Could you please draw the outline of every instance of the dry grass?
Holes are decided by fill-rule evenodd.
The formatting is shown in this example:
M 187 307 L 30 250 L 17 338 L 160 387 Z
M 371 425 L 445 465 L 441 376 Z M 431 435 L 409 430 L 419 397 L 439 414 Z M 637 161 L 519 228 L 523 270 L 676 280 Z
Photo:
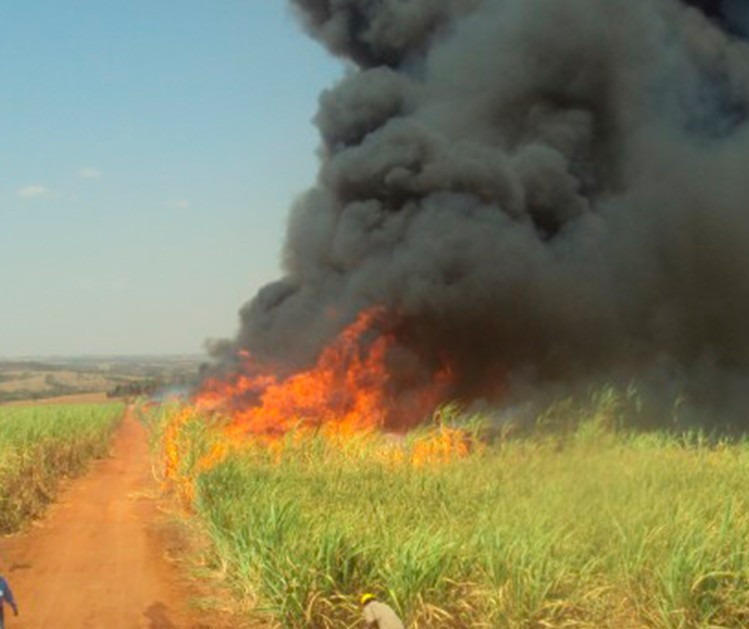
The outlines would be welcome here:
M 64 396 L 31 400 L 22 400 L 2 403 L 0 401 L 0 406 L 13 407 L 44 406 L 77 405 L 102 404 L 111 403 L 112 400 L 108 397 L 106 392 L 102 391 L 101 392 L 77 394 Z
M 17 371 L 7 371 L 3 373 L 3 379 L 0 383 L 0 392 L 11 393 L 23 392 L 34 393 L 41 393 L 61 387 L 90 391 L 105 391 L 111 383 L 105 375 L 93 373 L 85 373 L 73 371 L 37 371 L 19 370 Z

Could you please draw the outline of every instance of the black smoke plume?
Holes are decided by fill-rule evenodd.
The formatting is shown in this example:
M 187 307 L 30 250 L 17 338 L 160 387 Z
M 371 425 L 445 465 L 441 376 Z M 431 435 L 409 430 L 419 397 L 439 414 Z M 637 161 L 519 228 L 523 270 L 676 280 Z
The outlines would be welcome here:
M 739 36 L 749 24 L 743 3 L 651 0 L 291 0 L 307 31 L 349 64 L 344 80 L 322 94 L 316 120 L 322 139 L 319 181 L 292 208 L 284 254 L 284 278 L 262 289 L 241 311 L 241 330 L 234 341 L 222 347 L 226 355 L 247 348 L 259 359 L 291 369 L 304 366 L 361 310 L 377 305 L 391 313 L 388 325 L 398 341 L 390 363 L 394 383 L 427 378 L 448 363 L 456 376 L 455 394 L 467 399 L 511 394 L 525 386 L 566 386 L 597 380 L 640 380 L 668 395 L 681 392 L 743 420 L 743 405 L 749 398 L 749 45 Z
M 723 28 L 737 35 L 749 36 L 749 4 L 744 0 L 687 0 L 688 4 L 698 7 L 709 17 L 715 21 Z

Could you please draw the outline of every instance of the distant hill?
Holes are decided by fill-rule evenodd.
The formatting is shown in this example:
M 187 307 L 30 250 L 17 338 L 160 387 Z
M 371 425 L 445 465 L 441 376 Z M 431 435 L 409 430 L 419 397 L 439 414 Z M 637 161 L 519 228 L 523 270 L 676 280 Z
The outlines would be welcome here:
M 186 389 L 192 386 L 196 381 L 200 367 L 205 361 L 205 357 L 197 355 L 182 356 L 113 356 L 37 357 L 0 359 L 0 403 L 13 401 L 42 399 L 62 396 L 104 392 L 113 396 L 152 395 L 164 390 L 180 388 Z

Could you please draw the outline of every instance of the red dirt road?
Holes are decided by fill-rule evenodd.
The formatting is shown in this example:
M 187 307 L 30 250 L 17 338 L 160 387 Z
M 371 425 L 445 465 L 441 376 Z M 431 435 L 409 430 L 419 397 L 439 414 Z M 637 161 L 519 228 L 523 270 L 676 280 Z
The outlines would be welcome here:
M 14 591 L 21 612 L 16 619 L 6 607 L 6 629 L 137 629 L 187 629 L 229 626 L 215 618 L 205 618 L 189 607 L 190 588 L 180 577 L 178 570 L 166 557 L 165 517 L 158 507 L 156 482 L 152 478 L 145 430 L 128 412 L 113 442 L 112 456 L 95 463 L 87 475 L 72 482 L 42 521 L 25 533 L 0 539 L 0 567 Z

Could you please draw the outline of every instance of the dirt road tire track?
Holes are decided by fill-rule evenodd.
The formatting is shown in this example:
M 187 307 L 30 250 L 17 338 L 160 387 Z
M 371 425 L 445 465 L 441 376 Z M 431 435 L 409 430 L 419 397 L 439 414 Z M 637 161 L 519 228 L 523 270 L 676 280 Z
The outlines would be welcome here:
M 7 629 L 184 629 L 232 627 L 240 626 L 212 616 L 208 617 L 190 608 L 191 590 L 177 569 L 165 556 L 165 517 L 159 509 L 158 489 L 151 473 L 145 429 L 127 412 L 113 441 L 111 457 L 96 462 L 87 475 L 70 483 L 45 518 L 23 533 L 0 539 L 0 568 L 8 579 L 19 603 L 20 615 L 16 618 L 6 613 Z

